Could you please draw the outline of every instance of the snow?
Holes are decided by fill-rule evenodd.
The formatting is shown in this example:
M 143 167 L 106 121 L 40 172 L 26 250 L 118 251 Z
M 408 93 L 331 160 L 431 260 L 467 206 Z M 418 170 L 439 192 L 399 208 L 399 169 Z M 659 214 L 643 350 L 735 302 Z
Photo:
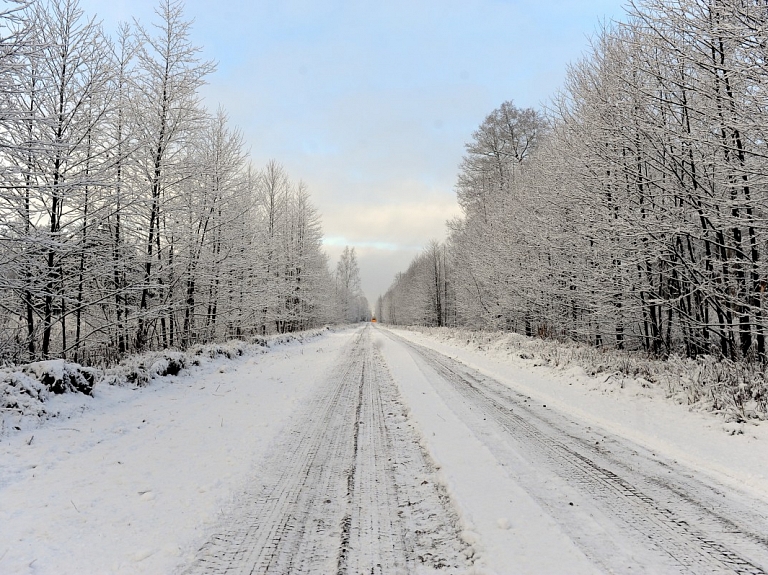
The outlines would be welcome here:
M 296 341 L 272 348 L 269 353 L 248 355 L 231 360 L 222 356 L 176 377 L 157 377 L 151 386 L 139 389 L 97 384 L 93 399 L 73 394 L 52 397 L 50 409 L 68 414 L 3 438 L 0 444 L 0 573 L 80 574 L 85 573 L 166 573 L 191 560 L 221 512 L 258 469 L 253 467 L 321 376 L 333 363 L 338 349 L 349 337 L 348 331 L 326 335 L 301 344 Z
M 596 573 L 594 567 L 545 511 L 513 481 L 486 447 L 443 401 L 405 348 L 381 334 L 377 334 L 382 352 L 414 418 L 424 435 L 424 440 L 433 459 L 442 466 L 442 477 L 465 523 L 464 539 L 475 546 L 482 565 L 499 574 L 508 573 L 511 565 L 519 573 L 558 573 L 567 565 L 569 574 Z M 412 335 L 398 330 L 399 335 Z
M 753 419 L 745 423 L 727 422 L 719 415 L 690 408 L 668 398 L 663 389 L 640 378 L 622 378 L 612 374 L 588 375 L 583 368 L 570 366 L 560 369 L 539 364 L 499 346 L 488 345 L 481 349 L 473 343 L 460 344 L 447 334 L 433 335 L 408 330 L 392 329 L 401 337 L 441 352 L 529 396 L 535 400 L 604 430 L 628 439 L 707 474 L 718 481 L 748 490 L 756 497 L 768 501 L 768 423 Z
M 189 564 L 215 527 L 260 473 L 260 463 L 308 403 L 319 382 L 338 366 L 340 352 L 358 330 L 344 330 L 301 342 L 289 339 L 271 347 L 210 346 L 193 355 L 204 360 L 174 376 L 163 376 L 167 354 L 133 359 L 111 374 L 119 379 L 136 370 L 147 372 L 145 386 L 96 384 L 91 398 L 82 394 L 49 395 L 44 405 L 50 414 L 60 414 L 46 421 L 32 416 L 19 421 L 21 429 L 0 435 L 0 574 L 169 573 Z M 726 422 L 718 415 L 692 410 L 670 399 L 659 387 L 641 379 L 605 374 L 593 376 L 581 367 L 552 368 L 491 345 L 479 348 L 448 337 L 394 329 L 395 335 L 445 354 L 531 398 L 535 402 L 592 426 L 595 432 L 619 436 L 686 465 L 718 482 L 732 485 L 768 502 L 768 424 Z M 373 343 L 381 351 L 424 447 L 439 468 L 438 478 L 459 515 L 466 552 L 474 555 L 473 574 L 594 573 L 600 571 L 540 500 L 521 487 L 520 477 L 492 451 L 497 427 L 469 427 L 432 383 L 435 375 L 418 362 L 405 346 L 378 326 L 373 333 Z M 588 504 L 575 497 L 561 502 L 576 520 L 592 526 Z M 46 392 L 31 374 L 18 371 L 16 377 L 33 392 Z M 544 489 L 559 489 L 557 482 L 545 480 Z M 49 373 L 62 366 L 40 366 Z

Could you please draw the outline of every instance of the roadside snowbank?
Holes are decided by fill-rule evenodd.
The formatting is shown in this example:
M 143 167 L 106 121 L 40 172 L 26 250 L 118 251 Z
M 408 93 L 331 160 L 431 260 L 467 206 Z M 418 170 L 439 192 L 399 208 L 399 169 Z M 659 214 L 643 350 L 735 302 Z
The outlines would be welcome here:
M 457 328 L 440 328 L 408 327 L 407 330 L 425 334 L 437 340 L 469 349 L 516 357 L 529 366 L 548 366 L 560 371 L 571 371 L 599 378 L 610 387 L 638 386 L 643 388 L 660 387 L 667 396 L 678 403 L 689 405 L 695 409 L 722 414 L 726 421 L 737 424 L 752 420 L 768 420 L 768 373 L 759 365 L 717 359 L 711 356 L 704 356 L 694 359 L 673 356 L 666 360 L 651 359 L 638 352 L 629 352 L 610 349 L 600 349 L 575 342 L 561 342 L 526 337 L 515 333 L 474 331 Z
M 306 342 L 330 330 L 329 326 L 322 328 L 287 334 L 278 334 L 265 337 L 258 336 L 248 341 L 237 340 L 195 346 L 184 352 L 171 350 L 155 351 L 129 356 L 116 366 L 105 370 L 101 370 L 59 360 L 49 360 L 0 369 L 0 435 L 36 428 L 43 421 L 53 418 L 66 418 L 89 407 L 96 386 L 107 385 L 127 386 L 135 388 L 149 386 L 156 378 L 179 375 L 183 371 L 221 357 L 231 359 L 241 356 L 262 353 L 269 348 L 294 342 Z
M 668 390 L 643 378 L 618 375 L 613 370 L 598 372 L 563 361 L 558 365 L 545 362 L 540 355 L 531 357 L 536 343 L 530 345 L 520 335 L 477 333 L 474 338 L 462 330 L 395 329 L 387 328 L 406 339 L 448 355 L 547 406 L 609 433 L 614 433 L 707 474 L 716 480 L 749 491 L 752 495 L 768 501 L 768 459 L 764 455 L 768 450 L 768 424 L 756 418 L 741 422 L 724 420 L 722 416 L 703 411 L 700 405 L 688 406 L 684 400 L 671 401 Z

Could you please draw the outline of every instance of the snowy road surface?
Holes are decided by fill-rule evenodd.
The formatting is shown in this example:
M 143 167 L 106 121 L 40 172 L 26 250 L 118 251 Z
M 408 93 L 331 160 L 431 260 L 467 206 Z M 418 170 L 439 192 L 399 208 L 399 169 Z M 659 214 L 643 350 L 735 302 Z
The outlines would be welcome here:
M 423 393 L 432 393 L 455 415 L 472 439 L 487 448 L 506 475 L 517 485 L 518 497 L 528 497 L 583 554 L 593 571 L 624 573 L 764 573 L 768 571 L 768 506 L 765 501 L 716 483 L 643 447 L 556 411 L 446 355 L 390 334 L 392 344 L 386 359 L 402 367 L 395 370 L 398 381 L 422 379 Z M 556 560 L 560 565 L 543 565 L 541 557 L 534 557 L 526 569 L 532 572 L 574 572 L 582 569 L 562 558 Z M 508 520 L 522 531 L 538 513 L 516 514 Z M 532 549 L 549 555 L 553 548 L 534 543 L 531 549 L 519 549 L 520 556 L 529 555 Z M 500 572 L 515 572 L 513 556 L 507 566 L 494 565 Z M 421 374 L 406 371 L 410 362 Z
M 768 500 L 759 463 L 721 476 L 711 470 L 691 467 L 672 455 L 677 448 L 621 432 L 561 400 L 548 401 L 476 359 L 423 337 L 369 326 L 274 350 L 265 355 L 219 363 L 141 391 L 103 390 L 90 410 L 62 422 L 51 422 L 33 433 L 5 437 L 0 452 L 0 573 L 377 573 L 570 573 L 768 573 Z M 765 443 L 721 434 L 711 442 L 731 446 L 737 455 L 746 446 L 757 460 L 766 456 Z M 578 402 L 575 388 L 568 389 L 570 403 Z M 741 486 L 727 477 L 748 477 Z M 660 406 L 660 428 L 666 413 Z
M 418 569 L 457 572 L 465 565 L 456 514 L 447 506 L 448 500 L 434 480 L 434 469 L 419 446 L 417 435 L 406 423 L 402 405 L 397 401 L 397 392 L 377 349 L 371 343 L 371 329 L 364 329 L 343 349 L 338 367 L 320 387 L 284 438 L 275 445 L 259 483 L 204 547 L 197 562 L 185 573 L 289 573 L 388 574 L 413 572 Z

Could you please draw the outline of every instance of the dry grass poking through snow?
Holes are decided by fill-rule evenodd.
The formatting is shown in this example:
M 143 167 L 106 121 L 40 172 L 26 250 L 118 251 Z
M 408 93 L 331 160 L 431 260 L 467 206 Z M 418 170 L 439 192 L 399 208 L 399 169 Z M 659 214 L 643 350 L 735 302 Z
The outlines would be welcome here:
M 621 386 L 627 378 L 645 387 L 660 386 L 669 398 L 702 410 L 721 413 L 727 421 L 768 420 L 768 365 L 717 359 L 711 356 L 704 356 L 694 359 L 673 356 L 666 360 L 652 359 L 641 353 L 597 348 L 574 342 L 562 342 L 525 337 L 515 333 L 473 331 L 454 328 L 409 327 L 408 329 L 430 335 L 441 340 L 480 350 L 504 351 L 534 365 L 544 365 L 559 369 L 581 367 L 591 376 L 601 376 L 607 382 L 613 379 Z

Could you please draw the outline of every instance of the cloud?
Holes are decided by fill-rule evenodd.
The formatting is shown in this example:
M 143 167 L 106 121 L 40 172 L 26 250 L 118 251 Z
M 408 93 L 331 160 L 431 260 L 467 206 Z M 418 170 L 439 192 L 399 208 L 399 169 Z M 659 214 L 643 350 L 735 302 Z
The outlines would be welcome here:
M 445 222 L 461 213 L 454 198 L 441 196 L 417 196 L 417 201 L 405 201 L 392 204 L 351 204 L 339 206 L 337 210 L 325 213 L 323 217 L 323 225 L 328 240 L 326 245 L 345 245 L 374 248 L 382 250 L 405 249 L 410 250 L 419 249 L 431 239 L 442 239 L 445 235 Z
M 373 307 L 378 296 L 384 293 L 393 280 L 395 272 L 403 270 L 431 239 L 445 239 L 445 221 L 461 214 L 454 197 L 434 193 L 430 195 L 416 194 L 418 201 L 401 201 L 396 203 L 375 205 L 365 204 L 342 205 L 338 209 L 324 213 L 325 247 L 334 266 L 344 246 L 355 247 L 361 273 L 363 291 Z M 402 186 L 408 189 L 420 189 L 418 184 Z

